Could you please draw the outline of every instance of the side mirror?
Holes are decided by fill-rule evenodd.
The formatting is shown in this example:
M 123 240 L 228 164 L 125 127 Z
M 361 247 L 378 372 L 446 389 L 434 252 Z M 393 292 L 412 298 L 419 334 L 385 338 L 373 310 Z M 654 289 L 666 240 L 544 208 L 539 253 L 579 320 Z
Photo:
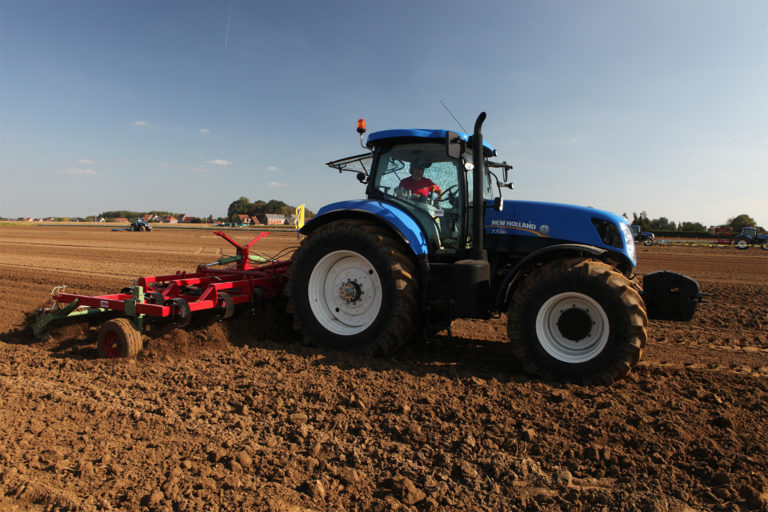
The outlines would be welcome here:
M 456 132 L 448 131 L 446 135 L 445 146 L 446 144 L 446 152 L 448 157 L 453 159 L 457 159 L 461 157 L 465 150 L 465 142 Z
M 503 209 L 504 201 L 502 197 L 498 197 L 494 198 L 494 209 L 499 212 L 503 211 Z

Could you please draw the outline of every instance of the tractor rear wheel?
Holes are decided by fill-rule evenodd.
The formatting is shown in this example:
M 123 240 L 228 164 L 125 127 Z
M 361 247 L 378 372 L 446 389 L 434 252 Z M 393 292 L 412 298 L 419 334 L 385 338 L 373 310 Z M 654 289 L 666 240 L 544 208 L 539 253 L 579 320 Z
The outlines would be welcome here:
M 134 327 L 131 321 L 126 318 L 114 318 L 104 323 L 99 331 L 97 345 L 99 356 L 103 358 L 126 358 L 135 357 L 142 348 L 143 344 L 140 333 Z
M 557 261 L 538 267 L 522 282 L 511 301 L 508 314 L 508 331 L 513 353 L 527 373 L 549 379 L 573 381 L 588 384 L 599 383 L 608 384 L 627 375 L 639 360 L 646 342 L 647 317 L 642 298 L 629 280 L 610 266 L 599 261 L 577 258 Z
M 408 257 L 405 247 L 374 224 L 359 220 L 342 220 L 320 227 L 306 238 L 293 256 L 288 275 L 288 312 L 293 314 L 294 328 L 302 332 L 305 342 L 326 348 L 375 355 L 384 355 L 399 347 L 412 337 L 417 327 L 419 310 L 417 300 L 419 292 L 415 263 Z
M 748 249 L 750 245 L 749 241 L 743 238 L 742 238 L 735 240 L 735 245 L 737 249 L 743 250 Z

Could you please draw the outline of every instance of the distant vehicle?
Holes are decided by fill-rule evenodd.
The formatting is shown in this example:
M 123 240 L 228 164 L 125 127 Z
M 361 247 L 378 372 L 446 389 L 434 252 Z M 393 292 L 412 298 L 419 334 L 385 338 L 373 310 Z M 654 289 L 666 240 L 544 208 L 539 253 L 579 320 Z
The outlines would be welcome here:
M 144 220 L 140 218 L 135 219 L 130 226 L 130 231 L 151 231 L 152 227 Z
M 768 251 L 768 234 L 757 234 L 757 231 L 755 227 L 743 227 L 741 231 L 734 239 L 734 243 L 737 249 L 746 249 L 753 245 L 759 246 Z
M 650 246 L 654 244 L 655 238 L 654 233 L 650 232 L 643 232 L 641 225 L 631 225 L 631 231 L 634 238 L 635 242 L 641 243 L 646 246 Z

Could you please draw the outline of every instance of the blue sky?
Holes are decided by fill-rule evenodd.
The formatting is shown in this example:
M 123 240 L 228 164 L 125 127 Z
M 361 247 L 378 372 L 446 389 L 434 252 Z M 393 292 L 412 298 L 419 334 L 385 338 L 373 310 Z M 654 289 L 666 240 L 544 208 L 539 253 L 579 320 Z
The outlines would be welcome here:
M 167 210 L 201 216 L 222 216 L 236 198 L 278 199 L 315 210 L 332 201 L 363 197 L 364 191 L 352 174 L 338 174 L 323 163 L 361 151 L 354 123 L 364 116 L 370 131 L 395 128 L 459 128 L 440 101 L 470 130 L 478 113 L 486 110 L 485 137 L 514 168 L 515 189 L 504 197 L 588 205 L 620 213 L 647 212 L 650 217 L 718 224 L 744 212 L 768 228 L 768 1 L 386 1 L 56 1 L 0 1 L 0 216 L 86 216 L 109 210 Z

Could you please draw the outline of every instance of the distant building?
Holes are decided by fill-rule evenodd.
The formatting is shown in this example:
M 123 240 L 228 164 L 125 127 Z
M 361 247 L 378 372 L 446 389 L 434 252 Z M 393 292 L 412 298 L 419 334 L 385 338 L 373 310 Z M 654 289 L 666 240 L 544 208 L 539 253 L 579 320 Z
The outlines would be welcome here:
M 238 218 L 240 226 L 241 225 L 250 225 L 252 222 L 251 217 L 246 214 L 238 214 Z
M 270 225 L 286 225 L 286 216 L 282 214 L 263 214 L 261 217 L 263 224 Z
M 120 223 L 128 223 L 130 222 L 127 218 L 121 217 L 117 218 L 116 217 L 114 221 Z
M 164 217 L 163 216 L 162 222 L 165 223 L 176 224 L 178 223 L 178 219 L 175 217 L 171 215 L 169 215 Z

